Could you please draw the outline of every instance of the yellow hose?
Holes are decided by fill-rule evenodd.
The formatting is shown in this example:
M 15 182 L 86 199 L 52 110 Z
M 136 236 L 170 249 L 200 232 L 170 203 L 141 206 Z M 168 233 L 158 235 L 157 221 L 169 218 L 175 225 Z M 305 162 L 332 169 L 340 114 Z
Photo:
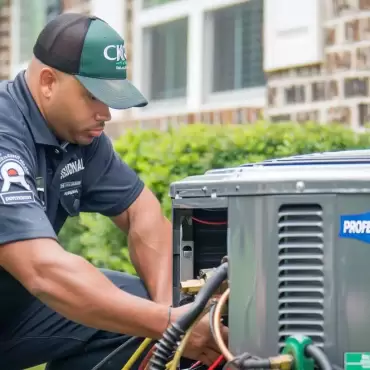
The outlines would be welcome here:
M 192 331 L 196 325 L 209 311 L 211 306 L 209 305 L 208 305 L 197 318 L 191 326 L 187 331 L 176 351 L 175 354 L 174 359 L 173 359 L 171 364 L 169 370 L 176 370 L 187 343 L 190 337 Z
M 127 362 L 122 369 L 123 370 L 130 370 L 130 369 L 142 354 L 144 351 L 152 341 L 152 339 L 150 338 L 146 338 L 141 344 L 138 348 L 133 354 Z

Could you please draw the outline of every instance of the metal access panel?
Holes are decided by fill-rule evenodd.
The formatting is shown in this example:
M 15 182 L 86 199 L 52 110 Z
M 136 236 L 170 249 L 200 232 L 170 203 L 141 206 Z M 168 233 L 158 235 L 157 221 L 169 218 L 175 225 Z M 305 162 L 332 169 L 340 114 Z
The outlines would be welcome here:
M 231 238 L 229 248 L 231 292 L 229 326 L 232 333 L 231 346 L 236 353 L 247 351 L 262 356 L 278 353 L 289 336 L 299 333 L 310 336 L 316 344 L 322 347 L 327 343 L 326 351 L 333 356 L 337 345 L 336 325 L 337 305 L 333 299 L 336 295 L 335 268 L 332 231 L 335 195 L 269 195 L 263 196 L 230 198 L 230 234 L 236 236 Z
M 370 150 L 359 151 L 333 152 L 285 158 L 244 165 L 240 167 L 208 171 L 204 175 L 189 177 L 170 186 L 174 205 L 189 211 L 204 201 L 209 209 L 221 202 L 227 209 L 227 251 L 230 263 L 229 281 L 231 288 L 229 307 L 230 348 L 235 355 L 246 351 L 261 356 L 270 356 L 279 352 L 288 336 L 299 333 L 310 336 L 316 344 L 324 349 L 332 363 L 343 367 L 344 352 L 367 352 L 370 341 L 370 226 Z M 180 279 L 175 266 L 174 273 Z

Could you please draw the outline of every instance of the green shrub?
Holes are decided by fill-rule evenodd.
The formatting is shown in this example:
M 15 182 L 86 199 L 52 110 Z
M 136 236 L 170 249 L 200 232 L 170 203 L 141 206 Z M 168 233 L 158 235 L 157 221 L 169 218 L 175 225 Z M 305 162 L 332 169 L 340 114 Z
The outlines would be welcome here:
M 323 125 L 312 123 L 303 124 L 287 123 L 271 124 L 264 122 L 251 125 L 209 125 L 195 124 L 162 132 L 154 130 L 139 130 L 129 131 L 115 142 L 115 148 L 119 154 L 141 177 L 149 188 L 155 193 L 162 204 L 166 215 L 170 217 L 171 201 L 168 195 L 170 183 L 189 175 L 202 174 L 207 170 L 214 168 L 222 168 L 272 158 L 323 151 L 368 148 L 370 141 L 370 133 L 356 133 L 342 125 Z M 84 256 L 98 266 L 134 272 L 129 260 L 126 245 L 126 239 L 110 220 L 96 214 L 83 214 L 79 217 L 69 220 L 61 232 L 61 242 L 67 249 Z

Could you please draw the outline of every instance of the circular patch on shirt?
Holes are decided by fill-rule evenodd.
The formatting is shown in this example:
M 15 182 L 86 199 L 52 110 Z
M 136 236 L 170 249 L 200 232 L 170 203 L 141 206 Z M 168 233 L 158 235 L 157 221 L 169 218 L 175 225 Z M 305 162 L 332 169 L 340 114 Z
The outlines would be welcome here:
M 0 198 L 3 204 L 15 204 L 30 203 L 36 201 L 30 185 L 27 181 L 26 176 L 29 172 L 26 166 L 22 160 L 16 156 L 9 154 L 8 155 L 0 157 L 0 187 L 1 189 Z

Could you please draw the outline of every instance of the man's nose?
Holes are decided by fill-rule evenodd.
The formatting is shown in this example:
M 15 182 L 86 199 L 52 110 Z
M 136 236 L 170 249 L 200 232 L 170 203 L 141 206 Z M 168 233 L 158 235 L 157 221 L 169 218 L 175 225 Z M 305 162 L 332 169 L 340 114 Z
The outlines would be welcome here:
M 109 107 L 104 104 L 102 104 L 101 108 L 100 108 L 98 113 L 96 115 L 96 120 L 98 121 L 102 121 L 107 122 L 111 120 L 111 115 Z

